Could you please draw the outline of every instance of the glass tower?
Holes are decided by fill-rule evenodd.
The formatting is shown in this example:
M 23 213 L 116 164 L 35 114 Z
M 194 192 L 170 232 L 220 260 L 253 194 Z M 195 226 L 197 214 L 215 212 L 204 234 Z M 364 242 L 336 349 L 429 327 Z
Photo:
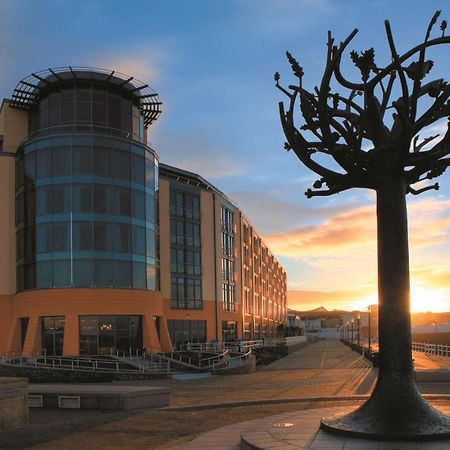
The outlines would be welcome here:
M 17 291 L 45 288 L 90 287 L 159 290 L 158 231 L 158 158 L 155 152 L 146 145 L 146 126 L 156 119 L 159 112 L 156 94 L 141 83 L 130 78 L 101 70 L 66 68 L 32 75 L 34 83 L 24 80 L 16 91 L 16 107 L 23 103 L 29 111 L 29 136 L 16 153 L 16 173 Z

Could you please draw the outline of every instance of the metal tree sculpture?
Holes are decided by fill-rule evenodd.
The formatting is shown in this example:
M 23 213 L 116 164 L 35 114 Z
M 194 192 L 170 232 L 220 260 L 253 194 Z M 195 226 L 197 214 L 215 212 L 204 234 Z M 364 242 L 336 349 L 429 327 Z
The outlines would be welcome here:
M 373 47 L 359 54 L 355 51 L 350 52 L 351 59 L 361 74 L 362 82 L 351 82 L 341 73 L 341 59 L 344 52 L 357 33 L 357 28 L 339 46 L 328 32 L 326 67 L 320 85 L 310 92 L 302 87 L 303 69 L 290 53 L 286 53 L 298 83 L 286 89 L 279 84 L 280 74 L 275 74 L 276 85 L 289 99 L 288 109 L 280 102 L 280 117 L 286 139 L 285 148 L 294 151 L 302 163 L 321 177 L 306 192 L 307 198 L 332 195 L 355 187 L 376 190 L 377 206 L 379 334 L 380 364 L 378 380 L 372 395 L 366 403 L 348 415 L 323 419 L 321 427 L 327 431 L 377 439 L 430 439 L 450 437 L 450 418 L 445 416 L 425 402 L 416 387 L 413 375 L 410 312 L 410 291 L 406 193 L 417 195 L 431 189 L 438 189 L 438 184 L 424 186 L 422 182 L 440 176 L 450 164 L 450 130 L 448 122 L 446 132 L 420 140 L 419 133 L 441 119 L 450 118 L 450 86 L 442 78 L 423 83 L 433 66 L 433 61 L 426 59 L 426 52 L 430 47 L 450 43 L 450 37 L 444 36 L 447 23 L 443 20 L 440 26 L 442 36 L 431 39 L 430 34 L 440 14 L 439 10 L 433 17 L 427 29 L 424 41 L 402 55 L 397 52 L 389 22 L 384 22 L 392 60 L 384 67 L 377 66 Z M 303 126 L 298 127 L 294 118 L 297 100 L 304 120 Z M 346 94 L 332 93 L 331 86 L 332 81 L 347 90 Z M 393 111 L 392 118 L 384 118 L 389 109 Z M 328 157 L 333 164 L 327 167 L 324 163 Z M 412 188 L 417 183 L 421 183 L 418 188 Z

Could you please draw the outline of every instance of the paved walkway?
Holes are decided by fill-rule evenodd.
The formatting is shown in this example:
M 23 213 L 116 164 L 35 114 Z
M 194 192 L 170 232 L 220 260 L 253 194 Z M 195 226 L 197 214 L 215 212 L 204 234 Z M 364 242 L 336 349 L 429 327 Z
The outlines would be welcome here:
M 249 450 L 253 449 L 302 450 L 397 450 L 450 450 L 450 440 L 426 442 L 373 441 L 334 435 L 319 429 L 321 418 L 333 415 L 337 413 L 347 413 L 355 408 L 350 407 L 342 408 L 311 409 L 304 411 L 292 412 L 263 418 L 258 420 L 240 423 L 216 429 L 200 436 L 182 447 L 183 450 Z M 450 407 L 439 407 L 446 414 L 450 413 Z
M 0 447 L 10 450 L 28 448 L 43 450 L 71 450 L 104 448 L 122 450 L 173 449 L 194 438 L 219 427 L 291 411 L 310 410 L 318 407 L 357 405 L 358 401 L 337 403 L 345 396 L 369 395 L 376 380 L 377 371 L 360 355 L 337 341 L 322 341 L 308 346 L 249 375 L 212 376 L 203 379 L 151 380 L 118 383 L 117 385 L 139 385 L 170 388 L 172 409 L 156 411 L 146 410 L 136 410 L 132 412 L 116 412 L 68 410 L 49 410 L 35 409 L 31 411 L 30 424 L 27 428 L 1 434 Z M 450 394 L 450 382 L 435 383 L 420 383 L 419 387 L 423 393 Z M 317 397 L 333 399 L 326 404 L 323 399 L 318 404 Z

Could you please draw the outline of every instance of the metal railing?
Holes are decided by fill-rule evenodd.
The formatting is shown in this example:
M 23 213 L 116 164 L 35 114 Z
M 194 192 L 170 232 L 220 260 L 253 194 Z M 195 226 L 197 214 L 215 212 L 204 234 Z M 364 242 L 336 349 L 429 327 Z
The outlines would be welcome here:
M 228 349 L 217 355 L 212 356 L 204 358 L 197 358 L 185 355 L 183 352 L 174 352 L 166 354 L 158 354 L 158 356 L 165 360 L 169 362 L 181 364 L 183 366 L 190 368 L 205 370 L 210 370 L 227 365 L 230 358 L 229 350 Z
M 70 370 L 103 372 L 126 373 L 142 373 L 146 374 L 165 373 L 170 373 L 170 364 L 158 357 L 153 355 L 150 359 L 143 356 L 118 356 L 112 355 L 110 358 L 116 357 L 120 359 L 108 359 L 104 356 L 78 357 L 48 356 L 40 352 L 27 357 L 17 354 L 3 354 L 0 360 L 2 364 L 27 367 L 61 369 Z
M 422 352 L 427 354 L 431 354 L 450 357 L 450 345 L 439 344 L 425 343 L 413 342 L 412 347 L 413 351 Z

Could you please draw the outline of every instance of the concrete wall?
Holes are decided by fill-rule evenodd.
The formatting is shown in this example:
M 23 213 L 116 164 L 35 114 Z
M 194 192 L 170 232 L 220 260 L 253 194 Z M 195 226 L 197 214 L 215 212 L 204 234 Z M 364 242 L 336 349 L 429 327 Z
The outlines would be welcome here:
M 28 411 L 28 395 L 27 380 L 22 378 L 0 378 L 0 432 L 16 428 L 27 425 L 29 416 Z

